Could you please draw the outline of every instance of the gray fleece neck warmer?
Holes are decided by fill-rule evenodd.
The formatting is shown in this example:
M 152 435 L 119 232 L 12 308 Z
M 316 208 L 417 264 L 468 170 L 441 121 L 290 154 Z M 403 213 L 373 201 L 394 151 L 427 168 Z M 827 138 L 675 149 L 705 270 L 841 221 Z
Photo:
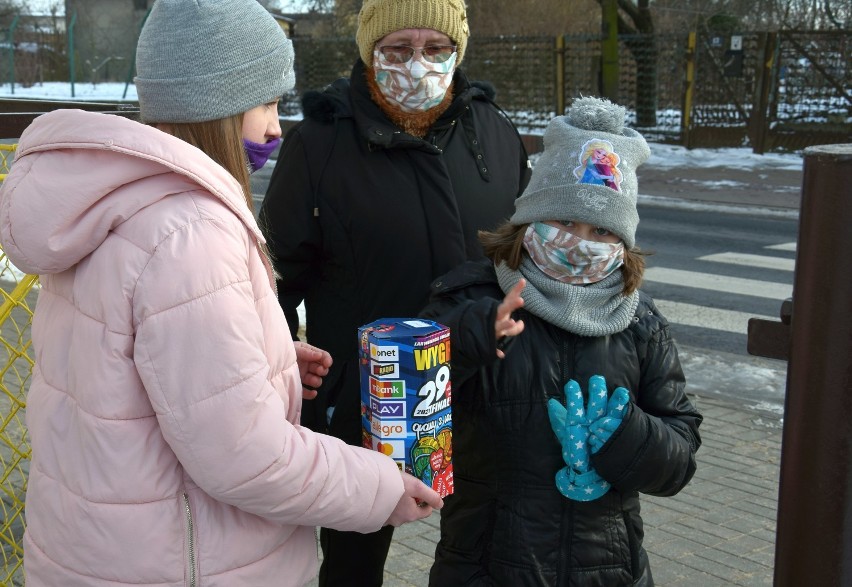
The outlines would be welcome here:
M 616 271 L 602 281 L 584 286 L 566 284 L 551 278 L 542 272 L 528 256 L 524 254 L 519 270 L 513 270 L 501 263 L 495 267 L 501 289 L 507 293 L 523 276 L 528 282 L 522 293 L 525 310 L 565 330 L 583 336 L 602 336 L 619 332 L 628 327 L 638 306 L 639 294 L 635 291 L 627 296 L 623 295 L 623 277 L 621 271 Z

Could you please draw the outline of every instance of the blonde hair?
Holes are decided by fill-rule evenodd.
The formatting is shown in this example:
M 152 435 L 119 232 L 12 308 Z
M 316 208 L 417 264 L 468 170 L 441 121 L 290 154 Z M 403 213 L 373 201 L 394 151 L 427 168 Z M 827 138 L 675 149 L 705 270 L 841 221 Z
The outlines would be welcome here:
M 246 204 L 251 212 L 255 212 L 252 198 L 248 167 L 242 139 L 243 112 L 225 118 L 202 122 L 169 123 L 167 132 L 201 150 L 231 174 L 241 186 Z
M 202 122 L 170 123 L 163 130 L 201 150 L 233 176 L 241 186 L 246 204 L 250 212 L 254 215 L 254 208 L 247 160 L 242 140 L 242 128 L 244 112 L 225 118 Z M 267 243 L 258 243 L 261 252 L 269 261 L 272 268 L 272 256 Z M 273 269 L 273 274 L 278 278 L 277 272 Z
M 523 245 L 524 236 L 529 224 L 515 225 L 507 222 L 492 231 L 479 231 L 478 235 L 485 254 L 489 258 L 496 264 L 503 262 L 511 269 L 517 270 L 521 263 L 525 249 Z M 624 283 L 623 294 L 628 295 L 639 289 L 641 285 L 645 268 L 645 253 L 636 247 L 630 248 L 625 247 L 624 254 L 624 263 L 621 268 Z

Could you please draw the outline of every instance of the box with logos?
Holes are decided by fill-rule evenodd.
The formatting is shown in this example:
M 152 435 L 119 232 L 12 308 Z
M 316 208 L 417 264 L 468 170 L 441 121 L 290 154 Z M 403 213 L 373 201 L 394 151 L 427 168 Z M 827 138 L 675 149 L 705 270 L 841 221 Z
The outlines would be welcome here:
M 450 367 L 450 332 L 447 327 L 432 321 L 414 318 L 387 318 L 359 327 L 362 431 L 363 446 L 389 455 L 400 468 L 420 479 L 443 497 L 453 492 L 451 394 Z

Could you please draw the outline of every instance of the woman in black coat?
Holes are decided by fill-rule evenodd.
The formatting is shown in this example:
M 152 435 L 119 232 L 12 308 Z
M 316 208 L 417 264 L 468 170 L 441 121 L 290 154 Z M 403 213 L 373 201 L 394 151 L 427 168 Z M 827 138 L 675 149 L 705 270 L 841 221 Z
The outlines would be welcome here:
M 287 133 L 259 215 L 278 275 L 278 298 L 295 338 L 299 324 L 298 307 L 304 302 L 306 340 L 330 353 L 334 361 L 315 398 L 303 402 L 302 425 L 361 445 L 361 404 L 357 328 L 381 318 L 415 316 L 427 302 L 432 280 L 466 260 L 483 257 L 476 231 L 495 228 L 512 213 L 514 201 L 529 181 L 528 156 L 516 128 L 493 101 L 494 89 L 489 85 L 470 82 L 461 67 L 469 34 L 464 0 L 366 0 L 360 10 L 356 38 L 361 56 L 347 78 L 338 79 L 322 92 L 310 92 L 303 101 L 304 118 Z M 323 556 L 319 582 L 321 587 L 375 587 L 382 584 L 384 564 L 392 538 L 392 526 L 368 535 L 320 529 Z
M 488 261 L 466 263 L 434 282 L 432 300 L 422 314 L 451 328 L 454 488 L 441 513 L 441 535 L 429 580 L 433 587 L 470 585 L 614 587 L 628 585 L 653 586 L 647 554 L 642 547 L 643 531 L 638 493 L 665 496 L 677 494 L 695 474 L 701 417 L 684 392 L 685 381 L 667 323 L 648 296 L 638 290 L 644 268 L 644 258 L 635 247 L 636 167 L 649 157 L 648 145 L 636 131 L 622 128 L 624 110 L 604 100 L 585 98 L 576 101 L 568 115 L 552 121 L 544 136 L 546 148 L 510 221 L 495 231 L 480 234 Z M 607 159 L 613 187 L 603 181 L 593 185 L 581 181 L 587 167 L 584 156 Z

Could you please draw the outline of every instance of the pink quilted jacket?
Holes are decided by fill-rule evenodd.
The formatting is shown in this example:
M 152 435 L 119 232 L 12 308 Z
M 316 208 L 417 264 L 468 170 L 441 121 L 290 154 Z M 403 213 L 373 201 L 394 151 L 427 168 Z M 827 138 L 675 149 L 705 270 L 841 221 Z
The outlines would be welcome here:
M 294 348 L 274 292 L 270 266 L 257 246 L 263 239 L 234 179 L 199 150 L 158 130 L 117 116 L 62 109 L 41 116 L 22 135 L 14 165 L 0 192 L 0 242 L 9 259 L 22 271 L 43 276 L 32 329 L 35 363 L 26 414 L 33 451 L 26 504 L 25 569 L 27 586 L 262 586 L 304 585 L 317 571 L 314 525 L 366 532 L 380 528 L 404 492 L 397 466 L 385 456 L 300 428 L 301 390 Z

